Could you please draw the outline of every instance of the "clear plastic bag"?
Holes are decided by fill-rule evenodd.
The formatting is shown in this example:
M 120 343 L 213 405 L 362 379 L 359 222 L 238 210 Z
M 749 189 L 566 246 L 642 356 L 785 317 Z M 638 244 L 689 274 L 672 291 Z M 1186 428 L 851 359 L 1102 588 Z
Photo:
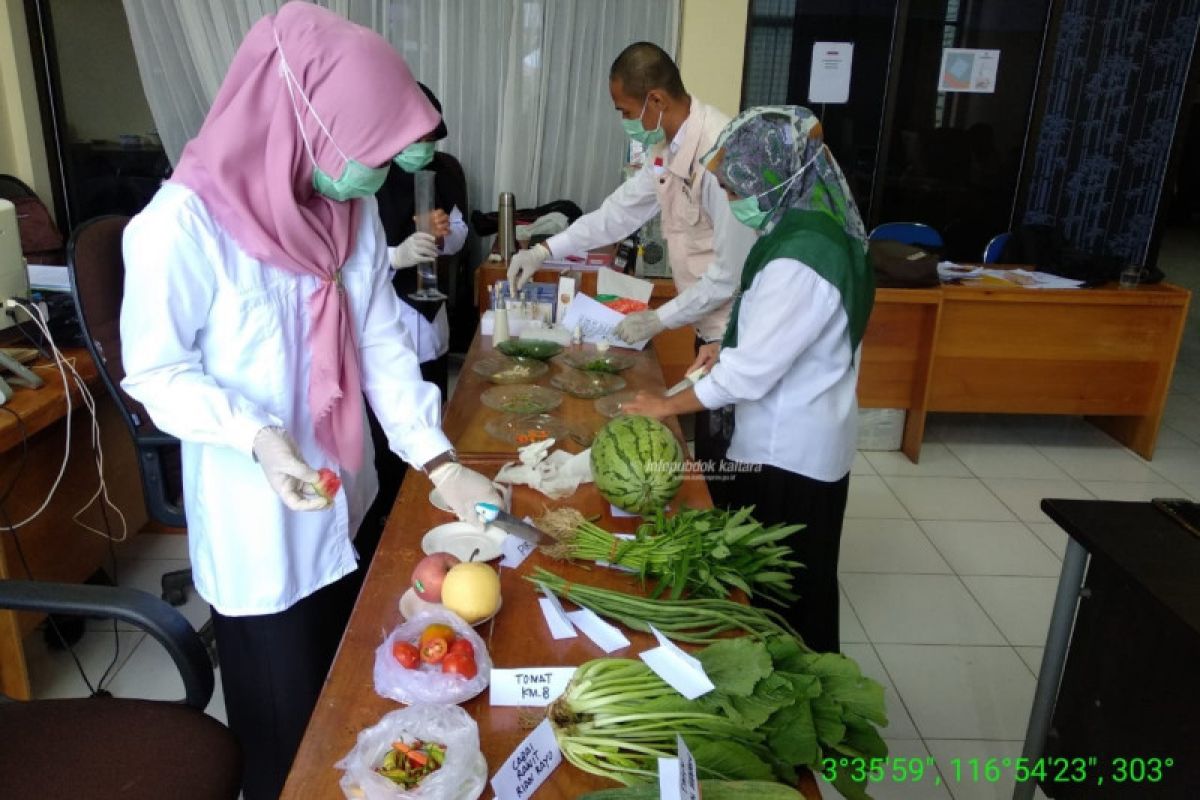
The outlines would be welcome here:
M 361 800 L 474 800 L 482 793 L 487 777 L 487 764 L 480 748 L 478 728 L 475 722 L 463 709 L 453 705 L 415 705 L 386 714 L 376 725 L 360 732 L 354 748 L 334 766 L 344 771 L 340 784 L 345 797 Z M 429 775 L 416 788 L 406 789 L 375 772 L 396 739 L 411 742 L 417 739 L 445 746 L 446 759 L 441 767 Z
M 393 630 L 376 650 L 374 670 L 374 685 L 378 694 L 401 703 L 458 704 L 477 696 L 489 685 L 492 664 L 484 642 L 462 618 L 447 610 L 436 609 L 421 612 Z M 453 629 L 457 637 L 467 639 L 474 649 L 477 675 L 469 680 L 459 675 L 442 673 L 440 665 L 423 664 L 413 669 L 406 669 L 398 663 L 392 654 L 393 643 L 399 640 L 416 644 L 423 630 L 431 624 L 447 624 Z

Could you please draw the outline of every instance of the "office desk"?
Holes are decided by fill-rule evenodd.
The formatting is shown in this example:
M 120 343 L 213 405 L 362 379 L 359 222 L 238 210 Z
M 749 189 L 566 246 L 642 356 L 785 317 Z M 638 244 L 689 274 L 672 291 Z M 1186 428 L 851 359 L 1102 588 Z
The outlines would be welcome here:
M 16 538 L 7 531 L 0 532 L 0 578 L 28 576 L 22 554 L 34 579 L 83 582 L 108 561 L 108 543 L 71 520 L 98 486 L 95 458 L 91 447 L 91 419 L 72 383 L 71 450 L 61 484 L 45 511 L 29 524 L 19 529 Z M 15 488 L 2 505 L 9 520 L 0 519 L 2 528 L 28 517 L 42 504 L 62 465 L 66 435 L 66 394 L 57 369 L 40 361 L 35 369 L 47 384 L 38 390 L 17 388 L 12 399 L 4 407 L 20 415 L 21 424 L 10 414 L 0 410 L 0 496 L 11 487 Z M 64 351 L 95 396 L 110 497 L 125 515 L 129 534 L 134 535 L 147 521 L 132 442 L 120 414 L 104 389 L 90 356 L 80 347 Z M 22 641 L 43 617 L 4 611 L 0 613 L 0 693 L 26 700 L 30 692 Z M 93 504 L 80 518 L 103 531 L 101 514 Z
M 1107 798 L 1192 798 L 1200 784 L 1200 718 L 1200 687 L 1195 679 L 1200 653 L 1200 540 L 1148 503 L 1046 499 L 1041 508 L 1070 535 L 1034 699 L 1023 756 L 1032 760 L 1040 757 L 1095 760 L 1087 769 L 1090 781 L 1041 782 L 1050 798 L 1092 800 Z M 1160 782 L 1116 783 L 1112 767 L 1116 758 L 1172 759 Z M 1014 800 L 1028 800 L 1034 791 L 1032 783 L 1016 786 Z

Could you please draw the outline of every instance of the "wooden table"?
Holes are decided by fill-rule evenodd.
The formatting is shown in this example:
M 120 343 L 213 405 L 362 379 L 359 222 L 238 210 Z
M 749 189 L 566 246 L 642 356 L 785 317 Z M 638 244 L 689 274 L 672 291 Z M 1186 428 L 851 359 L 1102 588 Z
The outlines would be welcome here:
M 103 538 L 80 527 L 71 519 L 97 488 L 98 481 L 91 443 L 91 419 L 72 381 L 71 452 L 61 484 L 46 510 L 17 534 L 31 575 L 38 580 L 83 582 L 108 560 L 108 545 Z M 16 388 L 12 399 L 4 407 L 20 415 L 20 424 L 11 414 L 0 411 L 0 496 L 19 479 L 3 506 L 8 520 L 0 519 L 0 526 L 21 521 L 38 509 L 56 478 L 63 458 L 66 432 L 66 393 L 56 367 L 39 360 L 32 368 L 46 383 L 39 389 Z M 86 350 L 72 347 L 64 351 L 95 396 L 110 497 L 123 511 L 131 537 L 146 523 L 146 516 L 134 449 L 123 420 L 101 384 L 94 364 Z M 44 616 L 0 610 L 0 692 L 16 698 L 29 699 L 30 690 L 22 640 Z M 28 577 L 12 534 L 0 531 L 0 578 Z M 102 517 L 94 505 L 80 518 L 103 531 Z
M 1151 459 L 1190 303 L 1189 291 L 1167 284 L 1124 289 L 1111 286 L 1093 289 L 1057 290 L 952 285 L 922 290 L 882 289 L 877 292 L 876 304 L 864 338 L 858 393 L 863 408 L 902 408 L 908 411 L 902 449 L 914 462 L 918 459 L 927 411 L 1083 415 L 1144 458 Z
M 462 459 L 511 461 L 517 458 L 517 445 L 505 442 L 489 434 L 484 427 L 490 422 L 507 416 L 482 404 L 479 399 L 481 393 L 495 384 L 473 371 L 473 365 L 482 357 L 493 353 L 491 338 L 477 332 L 468 352 L 454 392 L 444 412 L 443 428 Z M 626 381 L 624 392 L 643 390 L 661 394 L 666 387 L 653 350 L 636 351 L 625 349 L 614 350 L 634 359 L 634 365 L 618 374 Z M 563 404 L 551 413 L 563 419 L 577 431 L 585 442 L 608 420 L 595 410 L 594 400 L 576 398 L 563 391 Z M 574 371 L 569 367 L 551 359 L 549 371 L 537 381 L 538 385 L 549 387 L 551 378 L 560 371 Z M 555 446 L 573 453 L 581 452 L 587 445 L 575 439 L 566 439 Z M 683 440 L 677 420 L 670 418 L 667 423 L 674 433 Z M 583 350 L 594 353 L 594 346 L 584 345 Z

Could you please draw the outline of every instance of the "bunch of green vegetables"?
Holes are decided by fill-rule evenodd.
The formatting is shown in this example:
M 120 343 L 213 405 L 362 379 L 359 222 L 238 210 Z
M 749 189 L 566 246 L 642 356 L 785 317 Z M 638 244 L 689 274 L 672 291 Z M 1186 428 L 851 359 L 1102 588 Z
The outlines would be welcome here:
M 599 561 L 630 568 L 644 580 L 655 579 L 656 583 L 650 595 L 655 598 L 669 591 L 669 598 L 678 599 L 686 592 L 689 596 L 725 598 L 736 588 L 751 598 L 760 597 L 780 605 L 789 605 L 798 598 L 793 591 L 791 570 L 801 566 L 784 540 L 804 527 L 797 525 L 764 526 L 752 518 L 753 506 L 735 511 L 720 509 L 683 509 L 672 517 L 660 512 L 639 527 L 632 539 L 623 539 L 595 525 L 573 508 L 552 510 L 538 520 L 537 526 L 558 541 L 542 549 L 555 558 Z
M 548 715 L 564 757 L 581 769 L 630 785 L 656 780 L 657 758 L 676 756 L 676 735 L 682 736 L 693 755 L 701 778 L 721 780 L 778 780 L 795 786 L 800 768 L 819 769 L 823 757 L 884 758 L 888 749 L 874 726 L 887 724 L 882 686 L 862 675 L 854 661 L 837 653 L 807 653 L 794 638 L 781 636 L 759 641 L 745 637 L 719 641 L 696 653 L 715 689 L 693 700 L 686 700 L 640 660 L 597 659 L 579 667 L 563 695 L 549 707 Z M 869 800 L 864 783 L 852 781 L 849 770 L 839 771 L 833 785 L 850 800 Z
M 798 634 L 779 613 L 769 609 L 761 609 L 724 599 L 699 599 L 667 600 L 650 598 L 568 581 L 548 570 L 536 568 L 534 574 L 526 579 L 581 607 L 634 629 L 649 632 L 651 625 L 672 640 L 696 644 L 709 644 L 725 638 L 730 634 L 744 634 L 759 638 L 774 635 L 793 636 L 799 641 Z

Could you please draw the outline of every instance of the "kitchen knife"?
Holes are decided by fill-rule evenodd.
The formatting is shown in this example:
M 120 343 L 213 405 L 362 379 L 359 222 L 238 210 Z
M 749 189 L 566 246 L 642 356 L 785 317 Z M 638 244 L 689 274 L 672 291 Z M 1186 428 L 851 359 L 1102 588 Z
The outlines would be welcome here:
M 523 540 L 533 544 L 538 544 L 543 536 L 542 532 L 537 528 L 512 515 L 493 504 L 484 502 L 478 502 L 475 507 L 478 516 L 482 522 L 493 525 Z
M 692 386 L 708 373 L 703 367 L 688 374 L 684 379 L 666 391 L 665 396 L 670 397 L 674 396 L 684 391 Z

